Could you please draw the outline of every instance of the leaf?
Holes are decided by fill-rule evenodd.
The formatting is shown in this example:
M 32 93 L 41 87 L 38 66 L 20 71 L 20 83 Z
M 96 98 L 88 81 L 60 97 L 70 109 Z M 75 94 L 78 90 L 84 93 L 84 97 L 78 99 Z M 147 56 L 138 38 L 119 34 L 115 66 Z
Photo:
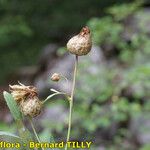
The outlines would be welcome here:
M 14 119 L 17 120 L 21 120 L 22 118 L 22 116 L 18 106 L 16 102 L 10 93 L 9 93 L 5 91 L 4 90 L 3 94 L 7 104 Z
M 18 120 L 17 122 L 16 120 L 18 131 L 18 133 L 21 138 L 23 142 L 23 144 L 27 144 L 27 146 L 28 150 L 30 150 L 28 143 L 31 141 L 34 141 L 30 132 L 24 125 L 22 121 L 23 120 Z
M 11 133 L 4 131 L 0 131 L 0 136 L 8 136 L 12 138 L 17 138 L 22 139 L 20 137 Z
M 24 141 L 28 142 L 32 140 L 32 137 L 30 131 L 26 128 L 21 120 L 20 120 L 16 122 L 17 124 L 18 131 L 19 135 Z
M 20 143 L 20 145 L 23 141 L 20 137 L 14 134 L 4 131 L 0 131 L 0 141 L 5 141 L 13 143 Z M 13 147 L 15 148 L 12 149 L 17 150 L 18 150 L 18 148 Z M 25 150 L 20 147 L 19 149 L 22 150 Z M 2 149 L 3 149 L 3 148 L 2 147 Z M 4 149 L 5 149 L 5 148 L 4 147 Z
M 54 138 L 51 132 L 49 134 L 50 138 L 50 142 L 53 142 L 51 143 L 55 142 Z
M 51 132 L 50 131 L 49 137 L 50 135 L 50 143 L 55 143 L 54 137 L 53 136 Z M 61 150 L 59 148 L 55 148 L 55 150 Z
M 45 129 L 40 135 L 40 139 L 42 139 L 42 142 L 55 143 L 54 137 L 53 136 L 50 130 L 49 129 Z M 60 150 L 59 148 L 55 148 L 55 150 Z M 53 148 L 50 149 L 54 150 Z M 47 149 L 48 149 L 48 148 L 47 147 Z
M 50 138 L 49 131 L 49 129 L 45 129 L 40 135 L 40 138 L 42 142 L 49 142 Z

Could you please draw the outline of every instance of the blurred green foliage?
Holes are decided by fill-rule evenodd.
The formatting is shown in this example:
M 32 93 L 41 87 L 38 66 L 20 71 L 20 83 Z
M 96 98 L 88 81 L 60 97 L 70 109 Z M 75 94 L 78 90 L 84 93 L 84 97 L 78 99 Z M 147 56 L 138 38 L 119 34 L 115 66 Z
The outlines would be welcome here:
M 81 27 L 84 26 L 88 19 L 94 16 L 102 16 L 104 13 L 104 8 L 115 3 L 121 3 L 123 0 L 114 1 L 116 0 L 107 0 L 103 1 L 95 0 L 69 1 L 71 0 L 43 0 L 45 1 L 37 0 L 30 0 L 24 1 L 16 0 L 10 1 L 12 0 L 0 0 L 0 64 L 1 68 L 0 81 L 4 83 L 7 78 L 7 75 L 11 73 L 21 66 L 36 64 L 38 60 L 39 53 L 42 47 L 51 42 L 64 44 L 68 38 L 70 34 L 74 33 L 76 31 L 80 30 Z M 131 1 L 127 0 L 125 1 Z
M 144 145 L 140 150 L 149 150 L 150 149 L 150 145 L 148 144 Z
M 92 31 L 95 44 L 98 44 L 105 48 L 104 45 L 112 45 L 113 49 L 111 50 L 120 50 L 112 56 L 114 57 L 112 59 L 110 56 L 108 61 L 113 62 L 115 56 L 115 61 L 117 65 L 116 66 L 110 65 L 110 69 L 108 66 L 104 66 L 104 68 L 100 68 L 100 73 L 97 75 L 85 76 L 80 80 L 85 82 L 82 85 L 86 86 L 81 88 L 77 91 L 80 101 L 78 106 L 77 104 L 79 115 L 81 119 L 81 126 L 85 128 L 92 133 L 96 132 L 100 128 L 109 128 L 114 122 L 118 124 L 127 123 L 132 118 L 138 117 L 138 115 L 145 111 L 150 112 L 150 106 L 149 102 L 150 96 L 149 92 L 150 88 L 150 82 L 149 78 L 150 70 L 150 62 L 149 64 L 150 52 L 149 48 L 150 40 L 147 25 L 148 21 L 147 14 L 144 15 L 141 5 L 134 3 L 130 3 L 132 4 L 127 4 L 113 7 L 108 9 L 110 14 L 109 16 L 102 18 L 95 18 L 91 19 L 88 23 Z M 128 135 L 120 135 L 119 130 L 117 133 L 121 139 L 120 143 L 123 143 L 123 139 L 128 137 L 131 133 L 127 133 L 128 129 L 128 125 L 122 127 Z M 134 28 L 137 28 L 139 30 L 133 31 L 134 29 L 130 25 L 130 18 L 139 20 L 134 24 Z M 125 32 L 128 32 L 129 36 L 127 40 L 124 36 Z M 131 147 L 125 148 L 121 144 L 121 149 L 132 149 Z M 82 120 L 86 117 L 86 123 Z M 120 8 L 122 10 L 120 14 L 119 12 Z M 146 145 L 143 149 L 147 149 Z M 127 20 L 128 24 L 125 24 Z M 89 87 L 89 89 L 85 88 L 85 87 Z
M 111 45 L 112 49 L 108 52 L 114 54 L 106 58 L 108 64 L 99 65 L 99 64 L 92 64 L 92 61 L 87 59 L 80 64 L 79 75 L 78 79 L 80 84 L 81 84 L 76 91 L 75 107 L 74 112 L 74 136 L 85 139 L 84 134 L 87 140 L 94 140 L 97 131 L 102 130 L 107 130 L 111 131 L 111 127 L 115 124 L 118 128 L 116 128 L 115 135 L 113 135 L 109 141 L 103 137 L 97 137 L 99 138 L 103 138 L 102 145 L 106 142 L 106 145 L 109 150 L 123 149 L 121 150 L 134 149 L 139 149 L 133 143 L 128 145 L 124 144 L 124 141 L 128 139 L 132 136 L 128 128 L 130 121 L 134 118 L 138 118 L 144 112 L 150 112 L 150 75 L 150 62 L 149 64 L 150 52 L 149 46 L 150 44 L 149 29 L 147 25 L 150 20 L 147 15 L 143 10 L 142 3 L 138 1 L 137 2 L 128 4 L 118 5 L 107 9 L 108 15 L 101 18 L 91 18 L 87 23 L 92 31 L 94 44 L 101 46 L 104 54 L 107 52 L 107 45 Z M 86 70 L 93 66 L 97 68 L 97 73 L 92 73 Z M 146 145 L 142 149 L 146 150 L 150 147 Z M 133 20 L 137 20 L 135 25 Z
M 108 1 L 106 1 L 105 5 L 98 1 L 83 1 L 79 2 L 66 0 L 64 2 L 57 0 L 50 3 L 47 1 L 44 2 L 40 1 L 26 1 L 2 1 L 1 2 L 0 38 L 1 58 L 2 70 L 5 72 L 13 70 L 11 65 L 10 67 L 10 62 L 13 62 L 13 67 L 20 66 L 22 63 L 27 65 L 35 62 L 37 54 L 42 45 L 48 43 L 50 40 L 60 42 L 61 39 L 65 40 L 67 35 L 68 35 L 82 26 L 89 19 L 87 24 L 92 30 L 94 44 L 101 46 L 104 54 L 108 63 L 100 67 L 99 64 L 94 64 L 88 59 L 81 63 L 79 67 L 79 83 L 83 85 L 76 90 L 75 105 L 73 117 L 73 137 L 94 141 L 97 131 L 105 130 L 109 132 L 111 127 L 115 124 L 118 127 L 110 139 L 103 137 L 102 145 L 106 143 L 107 150 L 114 150 L 118 149 L 127 150 L 134 149 L 130 144 L 127 148 L 124 142 L 126 139 L 130 138 L 131 134 L 128 129 L 128 126 L 131 119 L 139 117 L 144 112 L 150 112 L 150 65 L 149 61 L 150 55 L 150 41 L 148 24 L 150 20 L 148 15 L 143 10 L 141 1 L 119 5 L 115 5 L 107 9 L 106 10 L 107 15 L 101 18 L 96 16 L 100 16 L 101 12 L 100 8 L 107 5 Z M 53 122 L 44 121 L 45 129 L 41 135 L 47 137 L 47 127 L 48 129 L 50 124 L 60 135 L 66 128 L 62 126 L 64 123 L 59 124 L 57 120 Z M 92 65 L 96 66 L 98 72 L 96 74 L 88 72 L 85 68 L 87 68 Z M 64 52 L 64 48 L 60 48 L 57 55 L 62 55 Z M 143 145 L 141 150 L 149 150 L 149 145 Z M 107 46 L 112 48 L 107 53 Z M 131 21 L 137 19 L 136 23 Z M 10 61 L 6 61 L 6 57 Z M 99 140 L 100 136 L 96 139 Z

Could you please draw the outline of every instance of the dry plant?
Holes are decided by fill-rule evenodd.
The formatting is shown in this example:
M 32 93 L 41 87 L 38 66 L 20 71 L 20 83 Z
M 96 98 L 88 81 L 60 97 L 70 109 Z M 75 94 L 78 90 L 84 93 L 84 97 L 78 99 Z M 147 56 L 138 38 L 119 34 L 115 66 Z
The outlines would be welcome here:
M 67 143 L 70 139 L 71 126 L 72 120 L 72 114 L 74 98 L 76 79 L 78 64 L 78 57 L 83 55 L 87 55 L 90 51 L 92 46 L 91 34 L 89 28 L 87 27 L 83 27 L 80 33 L 77 35 L 73 37 L 68 41 L 67 46 L 68 51 L 72 54 L 75 55 L 75 61 L 73 77 L 73 81 L 72 85 L 71 94 L 69 95 L 63 92 L 58 91 L 54 89 L 50 90 L 54 93 L 50 95 L 43 101 L 39 101 L 38 95 L 37 88 L 33 86 L 27 86 L 19 82 L 18 83 L 17 85 L 9 85 L 10 90 L 11 94 L 5 91 L 4 92 L 3 94 L 11 113 L 17 123 L 19 136 L 5 132 L 0 131 L 0 135 L 5 136 L 9 136 L 12 138 L 17 138 L 23 141 L 23 143 L 27 143 L 28 141 L 32 140 L 30 133 L 24 125 L 23 121 L 23 117 L 27 117 L 28 118 L 32 128 L 35 135 L 36 140 L 40 143 L 41 143 L 41 141 L 35 129 L 32 118 L 35 117 L 39 115 L 43 106 L 48 100 L 57 95 L 64 95 L 68 101 L 69 102 L 69 106 L 68 127 L 68 131 L 66 141 L 65 150 L 68 150 Z M 51 77 L 51 81 L 57 82 L 63 78 L 67 79 L 67 78 L 57 73 L 54 73 Z

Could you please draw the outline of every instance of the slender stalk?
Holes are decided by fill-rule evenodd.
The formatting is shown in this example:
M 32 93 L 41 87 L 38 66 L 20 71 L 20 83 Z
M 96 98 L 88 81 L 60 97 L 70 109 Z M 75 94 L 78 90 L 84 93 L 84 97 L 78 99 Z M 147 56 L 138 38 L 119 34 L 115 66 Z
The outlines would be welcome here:
M 72 115 L 73 101 L 75 89 L 76 77 L 77 71 L 78 61 L 78 57 L 76 54 L 75 64 L 73 78 L 73 82 L 71 94 L 71 98 L 69 102 L 69 115 L 68 130 L 66 143 L 65 150 L 67 150 L 68 146 L 67 148 L 67 143 L 70 139 L 71 124 L 72 120 Z
M 41 143 L 40 139 L 36 131 L 31 117 L 30 116 L 29 120 L 34 133 L 36 138 L 39 143 Z M 44 150 L 44 148 L 41 149 Z
M 68 85 L 68 81 L 69 82 L 67 78 L 61 74 L 61 77 L 65 79 Z
M 63 95 L 67 96 L 67 94 L 65 93 L 59 92 L 61 93 L 55 93 L 49 96 L 42 102 L 43 104 L 53 97 L 54 96 L 59 95 Z

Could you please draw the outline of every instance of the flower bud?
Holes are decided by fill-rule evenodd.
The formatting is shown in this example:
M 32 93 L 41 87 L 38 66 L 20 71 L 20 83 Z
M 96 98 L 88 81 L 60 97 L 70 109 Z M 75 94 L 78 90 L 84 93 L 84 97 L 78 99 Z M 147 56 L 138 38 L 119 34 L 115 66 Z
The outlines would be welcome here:
M 37 98 L 39 97 L 34 96 L 36 97 L 30 98 L 30 97 L 25 100 L 26 101 L 21 101 L 20 104 L 21 112 L 26 116 L 35 117 L 40 114 L 42 106 L 42 102 Z
M 83 27 L 80 33 L 77 35 L 73 37 L 69 40 L 67 44 L 67 48 L 69 51 L 71 53 L 79 56 L 86 55 L 90 52 L 92 46 L 92 42 L 91 38 L 90 29 L 87 27 Z
M 51 80 L 57 82 L 59 81 L 61 77 L 58 73 L 54 73 L 51 77 Z

